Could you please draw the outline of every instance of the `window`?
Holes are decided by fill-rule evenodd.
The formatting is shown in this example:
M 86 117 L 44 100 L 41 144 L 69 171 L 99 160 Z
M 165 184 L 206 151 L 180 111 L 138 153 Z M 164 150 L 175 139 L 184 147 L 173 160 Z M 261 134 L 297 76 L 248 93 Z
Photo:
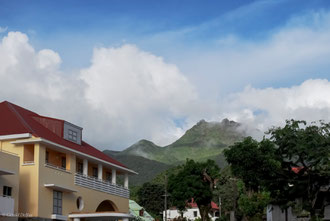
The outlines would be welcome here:
M 61 160 L 61 167 L 65 169 L 66 169 L 66 157 L 62 157 Z
M 197 211 L 194 211 L 194 217 L 197 217 Z
M 12 196 L 12 187 L 4 186 L 3 187 L 3 196 Z
M 70 129 L 68 131 L 68 139 L 72 141 L 77 142 L 77 132 Z
M 77 172 L 82 174 L 83 172 L 83 163 L 78 162 L 77 168 Z
M 94 177 L 98 177 L 98 169 L 95 167 L 93 167 L 92 176 Z
M 62 192 L 58 191 L 55 191 L 54 189 L 53 194 L 53 214 L 63 215 L 62 214 Z
M 45 158 L 46 163 L 49 163 L 49 153 L 50 152 L 46 151 L 46 160 Z
M 82 197 L 78 197 L 76 201 L 77 209 L 80 211 L 82 211 L 84 207 L 84 200 L 83 202 Z
M 34 162 L 34 145 L 26 144 L 28 145 L 24 145 L 24 149 L 23 162 L 25 164 L 33 164 Z

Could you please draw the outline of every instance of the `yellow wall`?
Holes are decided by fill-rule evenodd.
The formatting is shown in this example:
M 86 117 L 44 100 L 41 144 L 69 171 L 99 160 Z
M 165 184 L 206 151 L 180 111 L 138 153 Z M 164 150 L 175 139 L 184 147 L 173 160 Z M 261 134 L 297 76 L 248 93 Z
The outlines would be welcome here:
M 0 178 L 0 191 L 1 191 L 0 195 L 2 195 L 3 186 L 7 186 L 12 187 L 12 198 L 13 196 L 15 202 L 14 207 L 14 213 L 18 213 L 19 192 L 19 157 L 10 153 L 0 151 L 0 168 L 15 173 L 12 175 L 1 175 Z
M 53 210 L 53 189 L 47 188 L 44 187 L 44 184 L 55 184 L 78 191 L 73 193 L 63 192 L 63 201 L 62 205 L 63 211 L 63 215 L 67 215 L 73 212 L 84 212 L 88 213 L 92 212 L 96 212 L 96 209 L 101 202 L 105 200 L 109 200 L 113 202 L 118 209 L 119 212 L 128 213 L 129 211 L 129 200 L 125 198 L 116 196 L 102 192 L 78 186 L 74 184 L 74 177 L 76 170 L 76 156 L 73 154 L 67 154 L 68 157 L 67 160 L 72 165 L 69 171 L 67 172 L 60 170 L 46 167 L 41 164 L 39 169 L 40 173 L 39 186 L 39 217 L 49 218 L 49 214 L 52 214 Z M 77 197 L 82 197 L 84 203 L 84 207 L 82 211 L 79 211 L 76 205 Z M 40 162 L 45 158 L 45 152 L 46 146 L 41 145 L 39 158 Z M 92 166 L 97 167 L 97 164 L 92 164 L 89 161 L 89 169 L 91 170 Z
M 74 176 L 76 172 L 76 157 L 73 153 L 67 152 L 60 153 L 66 155 L 67 169 L 68 171 L 52 168 L 45 166 L 46 150 L 58 154 L 59 150 L 55 150 L 51 147 L 36 143 L 34 146 L 34 164 L 30 165 L 23 165 L 24 145 L 18 145 L 10 144 L 12 140 L 3 142 L 2 147 L 4 149 L 16 153 L 20 157 L 19 198 L 18 211 L 22 213 L 29 213 L 34 217 L 49 218 L 53 212 L 53 190 L 49 188 L 44 187 L 44 184 L 54 184 L 75 190 L 78 192 L 71 193 L 63 192 L 63 215 L 67 216 L 69 214 L 73 212 L 84 212 L 86 213 L 95 212 L 100 203 L 105 200 L 109 200 L 113 202 L 118 209 L 119 212 L 128 213 L 129 209 L 129 200 L 125 198 L 86 188 L 78 186 L 74 184 Z M 78 197 L 82 197 L 84 204 L 84 209 L 79 211 L 76 205 L 76 201 Z M 98 165 L 89 161 L 89 174 L 92 175 L 92 166 L 96 167 Z M 105 171 L 107 170 L 111 173 L 111 168 L 107 169 L 103 167 L 105 179 Z M 57 163 L 52 161 L 55 165 Z
M 2 149 L 8 151 L 16 153 L 19 157 L 19 200 L 18 209 L 19 213 L 26 213 L 31 214 L 31 216 L 38 216 L 38 186 L 37 184 L 39 171 L 38 170 L 38 166 L 39 162 L 37 157 L 39 153 L 39 145 L 37 144 L 34 145 L 34 164 L 24 165 L 24 145 L 15 145 L 11 144 L 12 140 L 2 141 Z

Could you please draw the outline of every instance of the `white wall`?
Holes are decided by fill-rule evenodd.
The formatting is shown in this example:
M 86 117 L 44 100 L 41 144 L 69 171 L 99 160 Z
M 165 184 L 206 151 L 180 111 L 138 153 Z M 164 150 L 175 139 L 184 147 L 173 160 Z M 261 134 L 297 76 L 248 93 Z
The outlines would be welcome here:
M 188 220 L 195 220 L 197 218 L 201 218 L 201 216 L 198 208 L 191 208 L 184 211 L 183 216 L 184 217 Z M 167 219 L 169 220 L 173 220 L 173 219 L 181 216 L 181 215 L 178 210 L 167 210 Z M 165 220 L 165 214 L 163 210 L 163 220 Z M 213 221 L 214 220 L 216 219 L 209 214 L 210 218 L 211 216 Z M 197 212 L 197 216 L 195 218 L 194 213 L 195 212 Z

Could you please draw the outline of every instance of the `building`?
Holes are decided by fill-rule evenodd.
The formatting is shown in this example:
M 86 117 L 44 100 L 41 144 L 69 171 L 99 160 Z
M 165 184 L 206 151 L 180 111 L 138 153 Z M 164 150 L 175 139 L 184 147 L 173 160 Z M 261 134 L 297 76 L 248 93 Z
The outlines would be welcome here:
M 119 162 L 111 158 L 82 140 L 82 128 L 66 121 L 43 116 L 6 101 L 0 104 L 0 142 L 2 155 L 5 152 L 11 153 L 11 157 L 15 155 L 19 159 L 18 168 L 7 168 L 13 175 L 18 174 L 18 184 L 11 180 L 12 194 L 15 202 L 14 213 L 18 213 L 18 219 L 21 219 L 20 214 L 26 214 L 34 220 L 72 220 L 76 221 L 96 219 L 100 220 L 107 219 L 117 219 L 126 220 L 131 217 L 129 213 L 129 201 L 128 176 L 136 173 Z M 122 176 L 125 184 L 122 186 L 117 183 L 117 176 Z M 2 176 L 11 176 L 1 174 L 0 185 L 5 185 Z M 6 164 L 14 167 L 15 161 Z
M 133 200 L 129 200 L 129 204 L 130 214 L 135 217 L 135 220 L 144 221 L 154 221 L 155 219 L 142 207 Z
M 0 188 L 1 192 L 0 199 L 0 216 L 7 220 L 17 220 L 17 216 L 13 215 L 18 214 L 19 184 L 19 157 L 12 153 L 3 151 L 1 147 L 1 140 L 0 143 Z
M 188 203 L 186 210 L 183 213 L 183 217 L 187 219 L 188 220 L 194 220 L 198 218 L 200 219 L 201 217 L 199 209 L 197 205 L 192 198 L 192 202 Z M 181 216 L 180 211 L 174 207 L 167 210 L 167 220 L 171 220 L 170 221 Z M 213 202 L 211 202 L 211 209 L 209 215 L 209 216 L 213 221 L 217 218 L 219 217 L 219 208 L 217 204 Z M 165 211 L 163 211 L 163 220 L 165 220 Z

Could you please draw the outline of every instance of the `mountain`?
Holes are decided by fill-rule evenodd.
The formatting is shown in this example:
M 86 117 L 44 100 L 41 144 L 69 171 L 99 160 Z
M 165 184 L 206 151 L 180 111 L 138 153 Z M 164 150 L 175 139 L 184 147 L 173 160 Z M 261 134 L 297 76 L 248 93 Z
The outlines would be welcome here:
M 186 132 L 183 136 L 176 141 L 167 147 L 181 147 L 185 146 L 198 148 L 201 147 L 211 147 L 222 148 L 232 144 L 236 141 L 242 137 L 242 133 L 238 132 L 238 128 L 240 124 L 233 121 L 229 121 L 228 119 L 225 119 L 221 122 L 207 122 L 204 120 L 199 121 L 195 126 L 188 130 Z
M 116 151 L 105 150 L 104 153 L 114 158 L 128 167 L 133 169 L 139 174 L 130 177 L 130 183 L 134 185 L 139 185 L 152 180 L 155 176 L 164 171 L 172 167 L 170 165 L 148 159 L 140 156 L 130 155 L 129 154 L 125 155 L 118 155 L 118 152 Z
M 241 125 L 236 122 L 225 119 L 220 122 L 209 122 L 202 120 L 185 132 L 185 134 L 173 143 L 167 146 L 161 147 L 148 140 L 141 140 L 121 152 L 105 150 L 105 153 L 138 172 L 141 178 L 136 178 L 136 182 L 141 185 L 140 181 L 148 181 L 152 179 L 154 175 L 163 171 L 172 166 L 184 163 L 187 158 L 199 161 L 203 161 L 209 159 L 214 159 L 221 168 L 226 163 L 222 154 L 223 149 L 242 139 L 247 135 L 239 129 Z

